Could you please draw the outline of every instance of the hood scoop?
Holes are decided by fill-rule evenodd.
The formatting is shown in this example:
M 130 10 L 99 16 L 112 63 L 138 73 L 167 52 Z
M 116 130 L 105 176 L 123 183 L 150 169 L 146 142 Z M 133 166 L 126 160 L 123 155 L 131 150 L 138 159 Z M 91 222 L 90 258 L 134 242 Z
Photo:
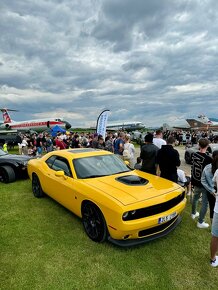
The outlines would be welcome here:
M 123 176 L 116 178 L 116 180 L 124 184 L 132 186 L 140 186 L 144 185 L 143 186 L 149 183 L 149 181 L 148 180 L 138 176 L 134 175 L 125 175 L 127 176 Z

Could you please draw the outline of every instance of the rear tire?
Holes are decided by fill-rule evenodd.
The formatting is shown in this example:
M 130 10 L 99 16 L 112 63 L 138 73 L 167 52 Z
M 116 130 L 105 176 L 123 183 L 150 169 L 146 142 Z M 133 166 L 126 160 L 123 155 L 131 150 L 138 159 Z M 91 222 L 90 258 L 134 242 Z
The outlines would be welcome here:
M 86 202 L 82 207 L 82 222 L 86 233 L 90 239 L 96 242 L 103 242 L 107 239 L 108 233 L 106 223 L 103 215 L 99 208 L 96 205 L 91 202 Z
M 44 197 L 44 193 L 41 186 L 40 181 L 37 175 L 35 174 L 33 174 L 32 179 L 32 190 L 33 194 L 36 198 L 40 198 Z
M 16 179 L 16 175 L 14 170 L 11 166 L 7 165 L 5 165 L 0 167 L 0 181 L 4 182 L 5 183 L 10 183 L 15 181 Z

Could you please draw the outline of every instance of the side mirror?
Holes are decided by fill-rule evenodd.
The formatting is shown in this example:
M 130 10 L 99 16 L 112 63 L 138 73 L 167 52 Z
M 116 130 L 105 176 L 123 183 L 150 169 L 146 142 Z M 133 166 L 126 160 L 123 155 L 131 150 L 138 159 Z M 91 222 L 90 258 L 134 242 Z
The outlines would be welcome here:
M 129 161 L 126 160 L 126 161 L 123 162 L 128 166 L 130 165 Z
M 60 170 L 62 171 L 57 171 L 55 172 L 55 176 L 60 177 L 64 177 L 65 175 L 64 171 Z

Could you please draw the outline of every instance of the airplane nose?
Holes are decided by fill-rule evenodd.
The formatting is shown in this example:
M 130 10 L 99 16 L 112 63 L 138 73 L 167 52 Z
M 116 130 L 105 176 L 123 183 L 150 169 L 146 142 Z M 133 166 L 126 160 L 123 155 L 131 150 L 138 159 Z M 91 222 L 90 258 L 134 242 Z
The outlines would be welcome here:
M 71 124 L 68 122 L 67 121 L 65 126 L 66 130 L 70 129 L 71 128 Z

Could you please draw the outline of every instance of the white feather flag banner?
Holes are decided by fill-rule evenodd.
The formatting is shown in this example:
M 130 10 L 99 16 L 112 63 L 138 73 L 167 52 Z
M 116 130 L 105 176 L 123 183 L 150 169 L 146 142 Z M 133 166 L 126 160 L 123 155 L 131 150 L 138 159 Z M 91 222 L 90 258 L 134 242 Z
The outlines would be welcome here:
M 96 131 L 98 135 L 102 135 L 105 140 L 106 131 L 107 123 L 107 122 L 110 110 L 106 110 L 102 111 L 97 120 L 97 122 Z

